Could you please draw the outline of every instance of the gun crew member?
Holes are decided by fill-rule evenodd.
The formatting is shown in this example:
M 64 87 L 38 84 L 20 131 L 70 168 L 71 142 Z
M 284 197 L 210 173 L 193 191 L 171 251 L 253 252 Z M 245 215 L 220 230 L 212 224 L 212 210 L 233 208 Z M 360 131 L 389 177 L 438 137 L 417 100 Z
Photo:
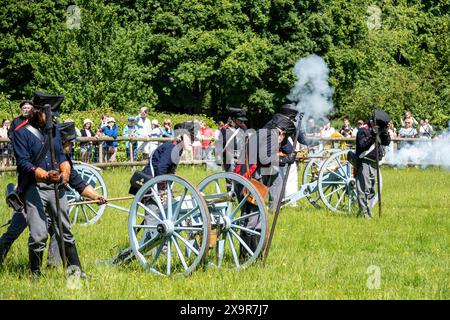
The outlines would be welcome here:
M 26 216 L 24 211 L 23 204 L 20 199 L 19 199 L 14 185 L 10 184 L 7 193 L 7 199 L 10 199 L 15 202 L 10 206 L 15 209 L 11 220 L 7 230 L 0 238 L 0 265 L 1 265 L 15 240 L 18 239 L 27 226 Z M 106 203 L 106 199 L 95 190 L 90 184 L 88 186 L 76 170 L 71 170 L 69 182 L 69 186 L 72 188 L 84 197 L 93 200 L 97 200 L 101 204 Z M 75 126 L 73 122 L 67 123 L 59 124 L 61 137 L 64 147 L 64 152 L 68 161 L 72 164 L 69 155 L 71 154 L 73 141 L 76 137 Z M 47 265 L 54 266 L 60 263 L 60 259 L 59 248 L 54 234 L 53 234 L 50 241 Z
M 142 182 L 146 182 L 153 177 L 166 174 L 174 174 L 178 165 L 183 152 L 190 145 L 194 138 L 194 130 L 196 122 L 192 121 L 188 121 L 183 123 L 177 124 L 174 127 L 175 140 L 163 143 L 155 149 L 150 156 L 147 164 L 141 172 L 136 172 L 132 177 L 130 181 L 131 185 L 129 193 L 135 195 L 141 186 Z
M 43 254 L 48 236 L 48 213 L 52 216 L 61 218 L 63 234 L 59 235 L 63 240 L 68 266 L 77 266 L 81 271 L 81 266 L 70 225 L 67 200 L 64 189 L 58 189 L 55 196 L 55 184 L 65 185 L 69 182 L 71 170 L 70 163 L 63 152 L 59 128 L 52 126 L 50 134 L 52 135 L 53 145 L 47 140 L 46 123 L 46 116 L 43 106 L 48 103 L 52 105 L 52 111 L 56 112 L 56 109 L 62 101 L 64 97 L 53 97 L 36 92 L 33 111 L 31 116 L 25 125 L 17 127 L 13 134 L 13 147 L 17 165 L 18 179 L 19 183 L 18 190 L 24 200 L 28 226 L 30 231 L 29 246 L 30 269 L 33 277 L 38 278 L 41 273 L 41 266 Z M 52 148 L 54 148 L 55 164 L 52 164 Z M 59 201 L 59 210 L 57 210 L 57 201 Z M 54 165 L 59 171 L 53 170 Z
M 166 142 L 157 147 L 156 150 L 151 153 L 147 164 L 142 171 L 138 171 L 134 173 L 130 180 L 131 185 L 129 191 L 130 194 L 136 195 L 144 183 L 154 177 L 167 174 L 174 174 L 179 163 L 184 150 L 189 147 L 195 136 L 194 133 L 197 123 L 193 121 L 189 121 L 174 125 L 174 140 Z M 121 263 L 128 261 L 134 256 L 131 248 L 125 248 L 118 253 L 111 261 L 112 264 Z M 159 215 L 159 209 L 157 203 L 151 198 L 142 201 L 153 212 Z M 146 212 L 142 224 L 147 225 L 152 225 L 158 222 L 156 218 Z M 166 184 L 161 182 L 158 186 L 159 198 L 163 201 Z M 152 230 L 147 233 L 148 240 L 155 237 L 158 231 Z
M 25 121 L 27 121 L 30 116 L 31 112 L 33 108 L 33 104 L 31 101 L 27 100 L 23 100 L 19 105 L 21 109 L 22 113 L 18 116 L 13 119 L 10 127 L 8 131 L 8 136 L 11 140 L 12 139 L 12 135 L 16 127 L 18 126 Z
M 215 144 L 215 150 L 216 162 L 221 165 L 226 172 L 233 172 L 237 161 L 239 159 L 240 153 L 243 148 L 245 136 L 247 129 L 246 121 L 248 121 L 245 110 L 238 108 L 230 108 L 230 115 L 226 124 L 221 128 L 219 138 Z
M 270 201 L 269 208 L 274 211 L 281 193 L 282 186 L 285 168 L 287 164 L 294 162 L 296 157 L 295 148 L 296 143 L 292 142 L 294 141 L 297 129 L 296 125 L 298 117 L 302 117 L 295 105 L 291 104 L 284 104 L 278 113 L 274 114 L 273 118 L 264 126 L 264 128 L 271 129 L 279 127 L 286 128 L 286 133 L 284 139 L 281 141 L 279 149 L 280 162 L 280 166 L 272 168 L 271 173 L 268 177 L 268 185 L 270 185 L 269 193 L 270 197 Z M 302 130 L 298 127 L 299 132 L 297 140 L 300 144 L 307 145 L 311 144 L 309 140 L 307 140 L 305 135 Z
M 235 169 L 235 173 L 239 174 L 248 179 L 251 178 L 257 180 L 267 187 L 270 187 L 271 180 L 272 168 L 292 161 L 287 155 L 279 156 L 278 152 L 281 142 L 286 138 L 286 128 L 280 123 L 278 127 L 258 129 L 255 133 L 250 136 L 245 144 Z M 241 232 L 241 237 L 251 250 L 255 250 L 259 241 L 259 236 L 251 234 L 245 232 Z M 254 216 L 246 221 L 245 227 L 259 232 L 261 227 L 260 216 Z M 242 208 L 241 215 L 245 215 L 258 210 L 257 206 L 250 202 L 246 202 Z M 247 252 L 241 245 L 240 252 L 240 257 L 244 258 Z M 236 190 L 237 195 L 240 200 L 244 197 L 242 190 Z M 265 190 L 259 190 L 262 194 Z
M 359 128 L 356 137 L 356 149 L 355 153 L 349 152 L 349 159 L 356 168 L 356 182 L 360 215 L 370 218 L 372 217 L 371 209 L 374 205 L 375 193 L 375 182 L 377 171 L 377 159 L 375 142 L 378 134 L 379 137 L 378 160 L 381 160 L 384 155 L 384 150 L 383 146 L 389 145 L 390 141 L 390 136 L 387 127 L 391 117 L 382 110 L 375 110 L 374 117 L 368 120 L 367 123 Z M 376 123 L 373 122 L 375 117 Z

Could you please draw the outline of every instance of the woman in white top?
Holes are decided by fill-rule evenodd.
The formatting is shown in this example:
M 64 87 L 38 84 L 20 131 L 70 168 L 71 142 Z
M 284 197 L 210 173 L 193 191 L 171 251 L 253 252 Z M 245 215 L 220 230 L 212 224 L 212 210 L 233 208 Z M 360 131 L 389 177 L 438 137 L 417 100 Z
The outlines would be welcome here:
M 9 143 L 5 142 L 1 142 L 0 145 L 0 152 L 1 162 L 2 166 L 7 166 L 11 165 L 12 145 Z M 0 128 L 0 138 L 8 138 L 8 131 L 10 127 L 10 120 L 8 119 L 3 119 L 2 124 Z
M 138 126 L 139 130 L 139 137 L 149 137 L 151 136 L 152 128 L 151 122 L 148 117 L 148 108 L 146 107 L 141 107 L 140 112 L 140 113 L 136 118 L 136 125 Z M 138 148 L 137 153 L 143 152 L 143 158 L 147 160 L 151 151 L 151 146 L 149 142 L 138 141 Z
M 80 145 L 81 161 L 84 162 L 89 163 L 92 149 L 92 142 L 81 142 Z M 92 126 L 93 122 L 89 119 L 85 119 L 83 123 L 83 127 L 80 131 L 81 137 L 92 137 L 96 134 L 92 131 Z
M 413 121 L 409 119 L 408 119 L 403 123 L 405 123 L 405 127 L 402 127 L 399 132 L 399 137 L 404 138 L 414 138 L 417 136 L 417 132 L 415 128 L 412 127 L 413 123 Z

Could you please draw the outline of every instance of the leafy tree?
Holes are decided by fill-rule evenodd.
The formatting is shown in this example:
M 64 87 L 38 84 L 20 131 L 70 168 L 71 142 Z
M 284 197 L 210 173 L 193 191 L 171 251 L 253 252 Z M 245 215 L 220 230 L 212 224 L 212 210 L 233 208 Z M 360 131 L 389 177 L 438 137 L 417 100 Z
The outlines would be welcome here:
M 65 110 L 91 110 L 95 108 L 111 108 L 118 111 L 133 112 L 143 103 L 162 111 L 209 115 L 219 119 L 231 105 L 248 108 L 255 126 L 262 124 L 286 99 L 295 80 L 292 69 L 297 60 L 313 53 L 323 56 L 330 68 L 330 83 L 334 88 L 335 117 L 349 116 L 354 119 L 367 116 L 373 108 L 385 108 L 396 120 L 407 108 L 419 117 L 428 117 L 434 124 L 445 125 L 450 118 L 450 37 L 450 0 L 386 0 L 256 0 L 252 2 L 241 0 L 78 0 L 74 2 L 62 1 L 0 0 L 0 94 L 0 108 L 6 108 L 10 102 L 29 97 L 35 88 L 66 95 Z M 70 5 L 77 5 L 79 17 L 74 19 Z

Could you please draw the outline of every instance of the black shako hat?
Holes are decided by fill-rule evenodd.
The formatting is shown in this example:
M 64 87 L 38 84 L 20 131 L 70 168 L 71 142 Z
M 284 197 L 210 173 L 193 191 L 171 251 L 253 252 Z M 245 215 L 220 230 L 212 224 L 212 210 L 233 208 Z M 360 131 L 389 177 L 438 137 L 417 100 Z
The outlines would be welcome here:
M 48 103 L 51 107 L 52 112 L 57 112 L 60 106 L 64 99 L 64 96 L 60 95 L 53 96 L 42 92 L 36 91 L 34 93 L 34 102 L 33 104 L 35 108 L 43 108 Z
M 62 143 L 63 143 L 72 141 L 76 139 L 76 134 L 75 123 L 73 122 L 66 122 L 62 123 L 59 123 L 58 125 L 58 129 L 59 127 Z
M 366 123 L 371 123 L 375 120 L 376 125 L 380 127 L 380 129 L 382 129 L 387 128 L 388 124 L 391 120 L 390 116 L 383 110 L 379 109 L 377 109 L 373 111 L 372 118 Z
M 199 128 L 200 127 L 200 123 L 201 122 L 192 120 L 193 121 L 188 121 L 181 123 L 175 124 L 174 129 L 174 136 L 176 137 L 182 134 L 188 134 L 193 142 L 195 135 L 195 128 Z
M 263 128 L 269 129 L 273 129 L 277 128 L 286 131 L 286 135 L 290 137 L 295 135 L 296 129 L 294 122 L 288 117 L 287 116 L 280 113 L 276 113 L 272 118 Z
M 233 118 L 235 118 L 241 121 L 248 121 L 248 119 L 246 116 L 246 112 L 244 109 L 238 108 L 231 108 L 229 109 L 230 113 L 230 116 Z
M 281 106 L 279 113 L 284 115 L 290 118 L 291 119 L 295 119 L 298 113 L 298 110 L 294 104 L 285 104 Z

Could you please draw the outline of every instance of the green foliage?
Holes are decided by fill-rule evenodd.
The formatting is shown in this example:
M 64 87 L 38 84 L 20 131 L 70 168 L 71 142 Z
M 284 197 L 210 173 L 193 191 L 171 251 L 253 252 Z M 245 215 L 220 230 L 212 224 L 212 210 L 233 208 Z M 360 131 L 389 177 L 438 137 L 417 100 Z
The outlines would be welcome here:
M 450 99 L 448 93 L 450 89 L 449 76 L 449 46 L 448 36 L 450 29 L 448 12 L 442 14 L 422 3 L 408 4 L 405 0 L 399 3 L 391 1 L 380 1 L 381 14 L 380 21 L 380 29 L 368 29 L 365 37 L 360 39 L 350 48 L 340 48 L 336 46 L 331 52 L 332 76 L 331 80 L 336 86 L 336 98 L 339 114 L 343 116 L 349 116 L 354 120 L 361 117 L 367 117 L 374 108 L 383 108 L 393 116 L 394 121 L 399 126 L 399 120 L 406 110 L 412 111 L 416 118 L 429 118 L 435 125 L 445 125 L 450 118 Z
M 406 110 L 410 110 L 418 117 L 428 117 L 433 124 L 444 126 L 450 118 L 450 18 L 449 1 L 339 0 L 328 1 L 258 0 L 249 2 L 242 0 L 175 0 L 171 1 L 149 0 L 118 0 L 74 1 L 80 12 L 68 10 L 69 1 L 54 1 L 2 0 L 0 16 L 0 93 L 0 112 L 9 108 L 8 103 L 31 97 L 34 89 L 66 95 L 63 112 L 100 109 L 109 109 L 121 112 L 132 112 L 145 102 L 150 109 L 173 113 L 206 114 L 217 119 L 226 115 L 227 107 L 238 106 L 247 108 L 254 125 L 258 125 L 284 102 L 295 80 L 292 71 L 295 61 L 312 53 L 323 55 L 330 68 L 330 83 L 334 88 L 335 117 L 349 116 L 352 120 L 367 116 L 373 108 L 385 108 L 397 119 Z

